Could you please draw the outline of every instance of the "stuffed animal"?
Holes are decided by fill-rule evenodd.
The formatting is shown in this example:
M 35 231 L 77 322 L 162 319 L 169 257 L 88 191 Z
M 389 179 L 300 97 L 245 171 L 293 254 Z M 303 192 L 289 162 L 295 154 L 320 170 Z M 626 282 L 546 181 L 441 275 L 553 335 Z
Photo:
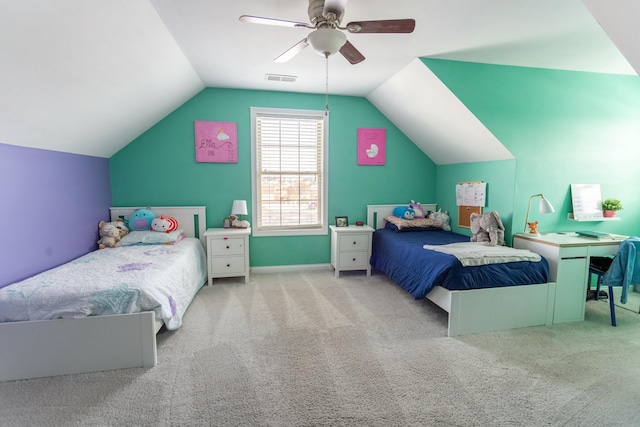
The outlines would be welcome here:
M 451 231 L 450 222 L 450 218 L 447 211 L 442 212 L 441 208 L 439 210 L 430 214 L 429 213 L 429 218 L 432 219 L 437 220 L 441 222 L 441 228 L 446 231 Z
M 116 222 L 110 222 L 100 221 L 99 225 L 99 232 L 100 238 L 97 242 L 99 249 L 103 249 L 107 247 L 115 248 L 117 242 L 119 242 L 121 238 L 120 233 L 120 229 L 117 227 Z
M 538 221 L 534 221 L 536 222 L 528 222 L 527 224 L 530 229 L 530 234 L 538 234 L 538 230 L 537 232 L 538 226 Z
M 132 231 L 146 231 L 151 229 L 152 222 L 155 217 L 154 213 L 147 209 L 138 209 L 131 215 L 129 219 L 128 226 Z
M 120 239 L 129 233 L 129 229 L 122 220 L 118 220 L 116 221 L 112 221 L 111 223 L 115 225 L 115 227 L 119 230 L 120 238 Z
M 169 233 L 170 232 L 178 229 L 178 223 L 176 219 L 168 216 L 161 215 L 156 217 L 152 220 L 150 229 L 154 231 L 163 232 Z
M 421 202 L 415 202 L 413 199 L 408 207 L 414 210 L 414 218 L 424 218 L 427 216 L 426 215 L 420 203 Z
M 410 220 L 410 219 L 414 219 L 415 215 L 415 214 L 414 210 L 405 206 L 401 206 L 394 208 L 393 213 L 394 216 L 405 219 Z
M 473 234 L 469 240 L 473 242 L 488 242 L 490 246 L 505 245 L 504 236 L 504 227 L 499 215 L 496 211 L 492 211 L 482 214 L 471 213 L 470 218 L 470 228 Z
M 249 221 L 243 220 L 239 220 L 236 215 L 230 215 L 229 219 L 231 220 L 231 227 L 234 228 L 248 228 L 250 225 Z

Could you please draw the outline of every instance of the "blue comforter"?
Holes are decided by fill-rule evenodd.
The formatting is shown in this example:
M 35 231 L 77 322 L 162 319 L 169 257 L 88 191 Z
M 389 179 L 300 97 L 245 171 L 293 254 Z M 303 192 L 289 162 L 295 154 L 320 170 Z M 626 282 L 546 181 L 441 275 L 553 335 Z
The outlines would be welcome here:
M 374 269 L 384 273 L 408 292 L 416 299 L 421 299 L 437 285 L 452 290 L 461 290 L 543 283 L 548 282 L 549 270 L 547 261 L 543 258 L 540 262 L 524 261 L 464 267 L 455 256 L 439 252 L 424 250 L 423 244 L 436 245 L 469 241 L 470 237 L 447 231 L 439 230 L 419 232 L 395 232 L 388 229 L 377 229 L 373 235 L 373 248 L 371 264 Z

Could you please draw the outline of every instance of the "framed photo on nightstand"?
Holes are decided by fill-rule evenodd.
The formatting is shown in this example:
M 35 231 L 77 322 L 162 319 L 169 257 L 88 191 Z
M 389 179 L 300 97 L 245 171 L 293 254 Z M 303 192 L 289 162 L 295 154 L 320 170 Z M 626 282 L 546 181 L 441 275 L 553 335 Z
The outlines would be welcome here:
M 348 217 L 344 216 L 336 216 L 335 219 L 335 225 L 338 227 L 346 227 L 349 225 L 348 221 Z

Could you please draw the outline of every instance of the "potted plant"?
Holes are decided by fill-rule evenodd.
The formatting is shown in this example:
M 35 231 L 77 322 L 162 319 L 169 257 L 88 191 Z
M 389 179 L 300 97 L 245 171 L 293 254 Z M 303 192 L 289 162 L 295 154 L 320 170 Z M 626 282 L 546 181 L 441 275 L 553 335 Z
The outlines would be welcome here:
M 624 209 L 623 208 L 620 200 L 612 198 L 607 198 L 602 202 L 603 216 L 606 217 L 615 217 L 616 211 Z

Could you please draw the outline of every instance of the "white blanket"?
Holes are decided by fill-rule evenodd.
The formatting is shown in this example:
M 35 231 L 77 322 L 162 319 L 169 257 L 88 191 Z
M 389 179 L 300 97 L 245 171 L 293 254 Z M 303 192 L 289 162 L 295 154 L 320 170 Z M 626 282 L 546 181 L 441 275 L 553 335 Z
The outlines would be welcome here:
M 177 245 L 154 245 L 130 246 L 97 250 L 60 266 L 0 289 L 0 322 L 53 319 L 130 313 L 153 310 L 158 318 L 163 320 L 170 331 L 181 327 L 183 315 L 194 296 L 207 279 L 206 257 L 200 241 L 194 238 L 185 238 Z
M 492 246 L 488 245 L 484 242 L 464 242 L 460 243 L 455 243 L 444 245 L 423 245 L 424 249 L 450 254 L 457 257 L 463 266 L 475 266 L 489 264 L 528 261 L 537 262 L 541 260 L 541 256 L 528 250 L 514 248 L 503 246 Z

